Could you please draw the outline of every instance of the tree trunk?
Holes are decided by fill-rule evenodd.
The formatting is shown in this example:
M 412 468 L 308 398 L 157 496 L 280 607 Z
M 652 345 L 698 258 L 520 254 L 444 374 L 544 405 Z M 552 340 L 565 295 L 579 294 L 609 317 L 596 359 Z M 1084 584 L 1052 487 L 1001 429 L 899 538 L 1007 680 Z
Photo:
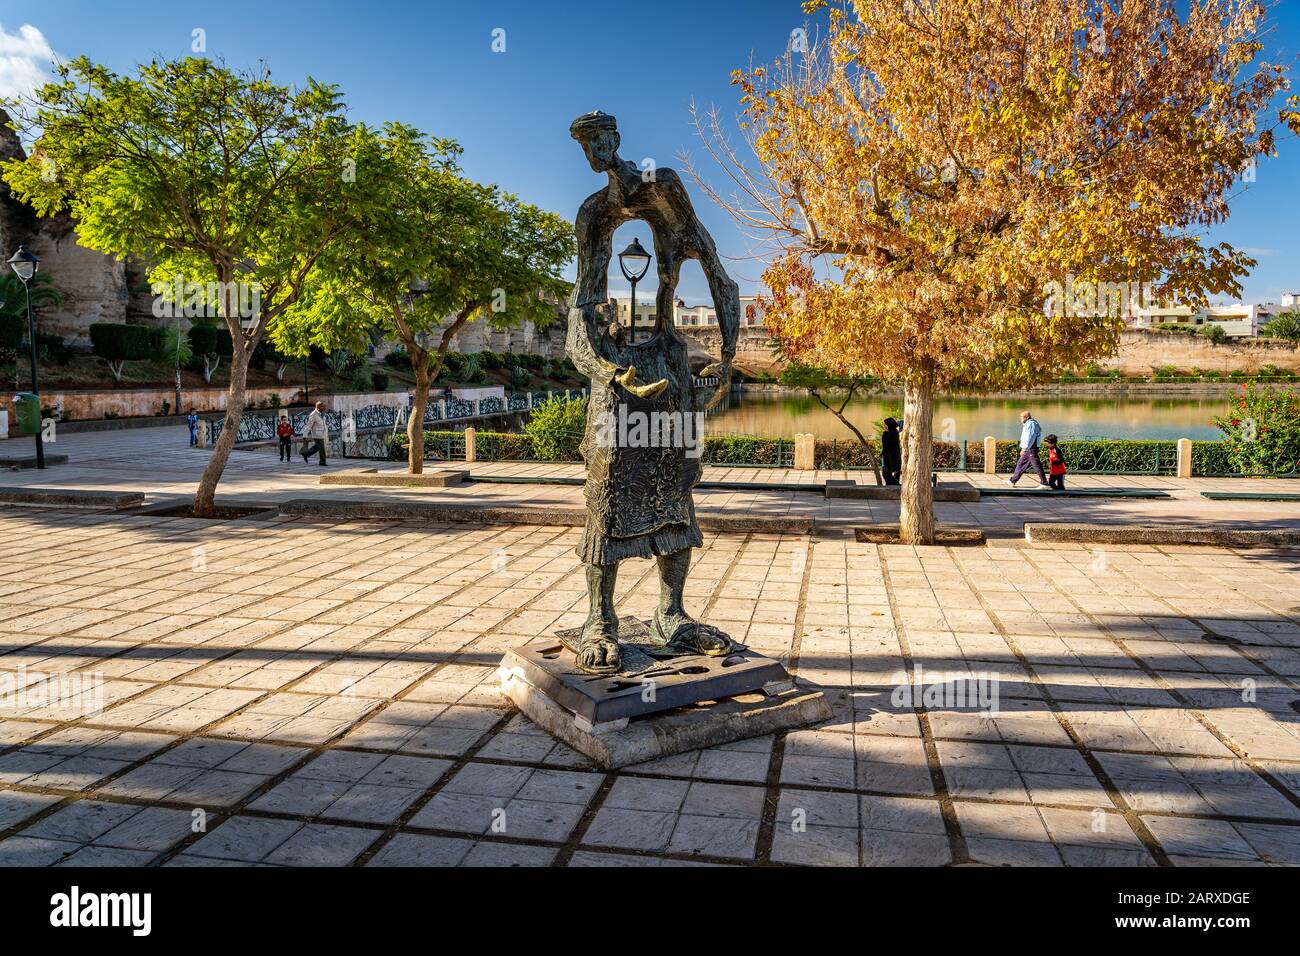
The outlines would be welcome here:
M 416 379 L 407 431 L 409 441 L 408 454 L 408 473 L 414 475 L 422 474 L 423 468 L 424 443 L 423 439 L 425 411 L 427 406 L 431 382 L 427 361 L 421 356 L 421 360 L 413 364 L 413 371 Z
M 932 488 L 930 482 L 933 460 L 932 418 L 933 410 L 933 379 L 928 369 L 911 374 L 904 382 L 904 419 L 900 500 L 900 542 L 906 544 L 933 544 L 935 528 Z
M 230 366 L 230 383 L 227 394 L 227 406 L 222 433 L 213 448 L 210 459 L 201 478 L 195 500 L 194 513 L 195 517 L 211 517 L 214 513 L 216 488 L 238 437 L 238 429 L 246 399 L 246 382 L 249 365 L 248 354 L 236 340 Z

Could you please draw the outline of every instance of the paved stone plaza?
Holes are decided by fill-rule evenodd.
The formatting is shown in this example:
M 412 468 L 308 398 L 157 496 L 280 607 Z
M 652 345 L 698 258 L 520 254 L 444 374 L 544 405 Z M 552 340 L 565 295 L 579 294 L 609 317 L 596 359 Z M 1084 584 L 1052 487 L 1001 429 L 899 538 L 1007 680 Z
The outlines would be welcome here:
M 845 535 L 709 535 L 690 579 L 690 608 L 831 694 L 837 715 L 826 725 L 602 773 L 510 711 L 499 694 L 495 665 L 503 650 L 581 622 L 586 603 L 574 529 L 291 520 L 211 521 L 11 507 L 0 511 L 0 687 L 11 689 L 0 717 L 0 865 L 312 865 L 1015 864 L 1070 865 L 1300 864 L 1300 552 L 1118 547 L 1102 551 L 996 542 L 985 548 L 915 548 L 858 544 Z M 982 715 L 972 702 L 894 702 L 904 669 L 922 685 L 968 671 L 998 677 L 995 715 Z M 647 614 L 658 587 L 649 561 L 627 562 L 619 581 L 621 609 Z M 34 691 L 42 679 L 102 673 L 102 702 L 82 694 L 46 703 Z

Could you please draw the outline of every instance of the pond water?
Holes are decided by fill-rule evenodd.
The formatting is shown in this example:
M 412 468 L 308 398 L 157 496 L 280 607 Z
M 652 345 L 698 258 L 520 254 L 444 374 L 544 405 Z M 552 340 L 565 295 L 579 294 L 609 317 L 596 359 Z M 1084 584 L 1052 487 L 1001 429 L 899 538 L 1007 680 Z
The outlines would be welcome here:
M 1222 396 L 1212 394 L 1168 399 L 1137 397 L 1029 396 L 1009 398 L 946 396 L 935 401 L 934 436 L 951 440 L 1019 437 L 1019 413 L 1028 407 L 1047 432 L 1066 438 L 1173 439 L 1213 440 L 1222 437 L 1210 420 L 1225 411 L 1233 388 L 1225 385 Z M 760 391 L 732 392 L 725 406 L 712 412 L 707 421 L 708 434 L 737 434 L 786 438 L 809 431 L 819 438 L 854 438 L 853 434 L 812 396 Z M 876 395 L 854 399 L 845 410 L 846 417 L 867 434 L 875 422 L 888 415 L 901 416 L 902 396 Z

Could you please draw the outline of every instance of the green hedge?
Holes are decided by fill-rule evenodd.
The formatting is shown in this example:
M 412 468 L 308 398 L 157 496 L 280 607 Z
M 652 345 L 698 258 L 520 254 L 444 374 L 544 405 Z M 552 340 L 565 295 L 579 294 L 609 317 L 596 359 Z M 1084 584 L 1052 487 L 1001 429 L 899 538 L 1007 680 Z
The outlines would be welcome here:
M 89 328 L 93 354 L 100 358 L 111 361 L 127 361 L 148 359 L 151 354 L 151 328 L 145 326 L 114 323 L 92 323 Z
M 1105 440 L 1067 440 L 1061 442 L 1071 473 L 1157 474 L 1170 475 L 1176 473 L 1177 442 L 1171 441 Z M 789 467 L 792 462 L 794 440 L 741 436 L 706 436 L 701 461 L 705 464 L 748 466 Z M 476 453 L 479 460 L 540 460 L 581 461 L 575 449 L 566 449 L 559 459 L 539 459 L 530 435 L 477 431 Z M 865 449 L 856 440 L 816 441 L 815 461 L 817 469 L 867 469 L 872 465 Z M 1193 475 L 1200 476 L 1228 474 L 1232 472 L 1226 443 L 1218 441 L 1194 441 L 1193 446 Z M 960 443 L 938 441 L 934 442 L 935 468 L 942 470 L 960 469 Z M 440 456 L 448 441 L 463 442 L 463 431 L 425 431 L 426 454 Z M 1019 455 L 1018 443 L 1012 439 L 997 442 L 997 472 L 1007 473 L 1013 470 Z M 984 464 L 983 442 L 975 440 L 967 443 L 966 471 L 981 472 Z M 407 438 L 403 432 L 394 437 L 392 458 L 406 458 Z
M 476 431 L 476 457 L 480 460 L 535 460 L 532 440 L 528 435 L 520 434 Z M 425 455 L 441 457 L 449 441 L 458 452 L 463 447 L 464 431 L 424 431 Z M 401 459 L 406 457 L 409 444 L 408 436 L 400 431 L 393 439 L 390 449 L 390 458 Z
M 720 436 L 706 436 L 701 459 L 704 464 L 753 465 L 779 466 L 789 464 L 793 455 L 794 439 L 777 440 L 757 437 L 724 435 Z
M 231 334 L 227 328 L 207 325 L 195 325 L 189 331 L 189 335 L 192 352 L 195 356 L 215 355 L 221 358 L 230 358 L 233 350 Z

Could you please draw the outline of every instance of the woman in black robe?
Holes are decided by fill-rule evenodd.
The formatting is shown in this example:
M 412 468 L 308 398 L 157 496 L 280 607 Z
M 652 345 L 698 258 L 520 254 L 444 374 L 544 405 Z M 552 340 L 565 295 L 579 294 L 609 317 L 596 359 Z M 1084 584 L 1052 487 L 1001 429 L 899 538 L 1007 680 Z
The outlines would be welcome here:
M 899 427 L 898 423 L 892 416 L 884 419 L 885 428 L 881 437 L 881 463 L 883 478 L 886 485 L 899 485 L 901 472 L 901 449 Z

